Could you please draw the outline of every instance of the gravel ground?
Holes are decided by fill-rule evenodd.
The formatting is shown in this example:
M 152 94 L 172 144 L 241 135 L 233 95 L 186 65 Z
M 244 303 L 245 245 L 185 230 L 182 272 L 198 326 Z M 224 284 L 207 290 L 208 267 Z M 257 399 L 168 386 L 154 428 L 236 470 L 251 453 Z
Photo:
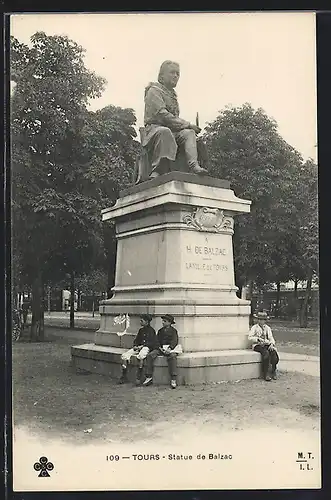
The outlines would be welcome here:
M 89 439 L 97 440 L 110 439 L 125 442 L 143 439 L 147 432 L 160 439 L 176 428 L 185 427 L 199 423 L 221 431 L 254 430 L 271 422 L 276 429 L 286 428 L 300 430 L 319 430 L 319 379 L 305 374 L 285 372 L 280 373 L 279 380 L 268 383 L 262 380 L 252 380 L 208 385 L 178 387 L 174 392 L 167 387 L 134 387 L 130 385 L 119 386 L 115 381 L 97 374 L 78 375 L 71 365 L 70 351 L 66 340 L 58 340 L 33 344 L 22 341 L 13 345 L 13 373 L 14 421 L 16 426 L 27 428 L 33 434 L 58 437 L 67 441 L 84 442 L 86 435 L 83 431 L 89 428 L 94 429 Z

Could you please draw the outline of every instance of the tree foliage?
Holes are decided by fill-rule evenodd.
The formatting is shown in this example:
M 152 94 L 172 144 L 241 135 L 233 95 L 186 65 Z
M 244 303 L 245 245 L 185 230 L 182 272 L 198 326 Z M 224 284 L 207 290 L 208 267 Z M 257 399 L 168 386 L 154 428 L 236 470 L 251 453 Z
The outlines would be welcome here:
M 205 137 L 209 151 L 211 163 L 211 172 L 213 176 L 228 179 L 237 196 L 252 200 L 251 213 L 238 216 L 236 220 L 236 229 L 234 239 L 235 265 L 238 284 L 242 285 L 252 282 L 262 285 L 269 282 L 276 283 L 296 278 L 303 278 L 307 273 L 307 266 L 311 264 L 315 271 L 317 259 L 316 206 L 308 206 L 307 201 L 312 199 L 314 189 L 316 185 L 316 168 L 311 161 L 304 164 L 301 155 L 280 136 L 276 122 L 261 109 L 254 110 L 251 105 L 247 104 L 240 107 L 224 109 L 219 115 L 206 129 Z
M 94 269 L 89 273 L 81 276 L 76 280 L 77 290 L 87 295 L 99 294 L 105 292 L 106 292 L 108 284 L 108 277 L 106 272 L 100 269 Z
M 92 266 L 102 265 L 105 255 L 100 210 L 115 202 L 119 190 L 129 183 L 137 149 L 134 126 L 136 120 L 132 110 L 109 106 L 96 112 L 88 111 L 89 100 L 101 95 L 105 85 L 105 80 L 86 68 L 83 59 L 84 49 L 65 36 L 48 36 L 44 33 L 37 33 L 31 37 L 31 48 L 12 38 L 11 45 L 11 79 L 17 83 L 12 98 L 12 136 L 13 226 L 14 246 L 19 255 L 21 275 L 25 275 L 25 281 L 35 284 L 34 295 L 40 295 L 34 306 L 41 302 L 43 283 L 57 281 L 68 274 L 77 276 L 89 272 Z M 31 324 L 41 322 L 42 312 L 39 307 Z

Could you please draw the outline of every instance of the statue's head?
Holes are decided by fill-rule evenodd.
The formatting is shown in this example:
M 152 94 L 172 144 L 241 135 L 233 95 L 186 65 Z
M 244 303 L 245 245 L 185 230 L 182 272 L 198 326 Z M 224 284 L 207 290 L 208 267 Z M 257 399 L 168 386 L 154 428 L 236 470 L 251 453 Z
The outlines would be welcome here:
M 158 78 L 158 82 L 162 84 L 168 88 L 172 88 L 176 87 L 179 79 L 180 73 L 180 68 L 178 63 L 170 60 L 165 60 L 161 65 L 159 72 Z

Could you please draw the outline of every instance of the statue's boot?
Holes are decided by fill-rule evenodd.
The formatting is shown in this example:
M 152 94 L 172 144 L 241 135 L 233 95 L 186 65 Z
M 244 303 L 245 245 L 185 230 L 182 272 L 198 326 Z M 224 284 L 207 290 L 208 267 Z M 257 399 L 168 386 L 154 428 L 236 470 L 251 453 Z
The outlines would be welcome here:
M 160 176 L 161 174 L 156 171 L 154 171 L 150 174 L 149 178 L 156 178 Z
M 208 175 L 208 171 L 207 170 L 203 168 L 198 165 L 197 165 L 192 168 L 193 173 L 200 175 Z

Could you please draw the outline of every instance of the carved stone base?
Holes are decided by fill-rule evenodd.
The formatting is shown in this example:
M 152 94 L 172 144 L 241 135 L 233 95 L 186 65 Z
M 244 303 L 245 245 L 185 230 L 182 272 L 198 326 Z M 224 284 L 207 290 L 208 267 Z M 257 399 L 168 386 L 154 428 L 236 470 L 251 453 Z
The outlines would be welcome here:
M 234 215 L 250 211 L 250 202 L 236 197 L 226 181 L 173 172 L 129 189 L 121 195 L 115 206 L 102 211 L 103 220 L 115 220 L 118 241 L 114 298 L 100 302 L 101 329 L 96 333 L 95 344 L 101 346 L 129 348 L 139 327 L 139 315 L 146 312 L 155 316 L 152 325 L 157 331 L 161 326 L 160 316 L 169 313 L 174 315 L 181 343 L 186 353 L 205 352 L 246 348 L 249 328 L 250 302 L 237 298 L 234 277 L 232 238 L 234 227 Z

